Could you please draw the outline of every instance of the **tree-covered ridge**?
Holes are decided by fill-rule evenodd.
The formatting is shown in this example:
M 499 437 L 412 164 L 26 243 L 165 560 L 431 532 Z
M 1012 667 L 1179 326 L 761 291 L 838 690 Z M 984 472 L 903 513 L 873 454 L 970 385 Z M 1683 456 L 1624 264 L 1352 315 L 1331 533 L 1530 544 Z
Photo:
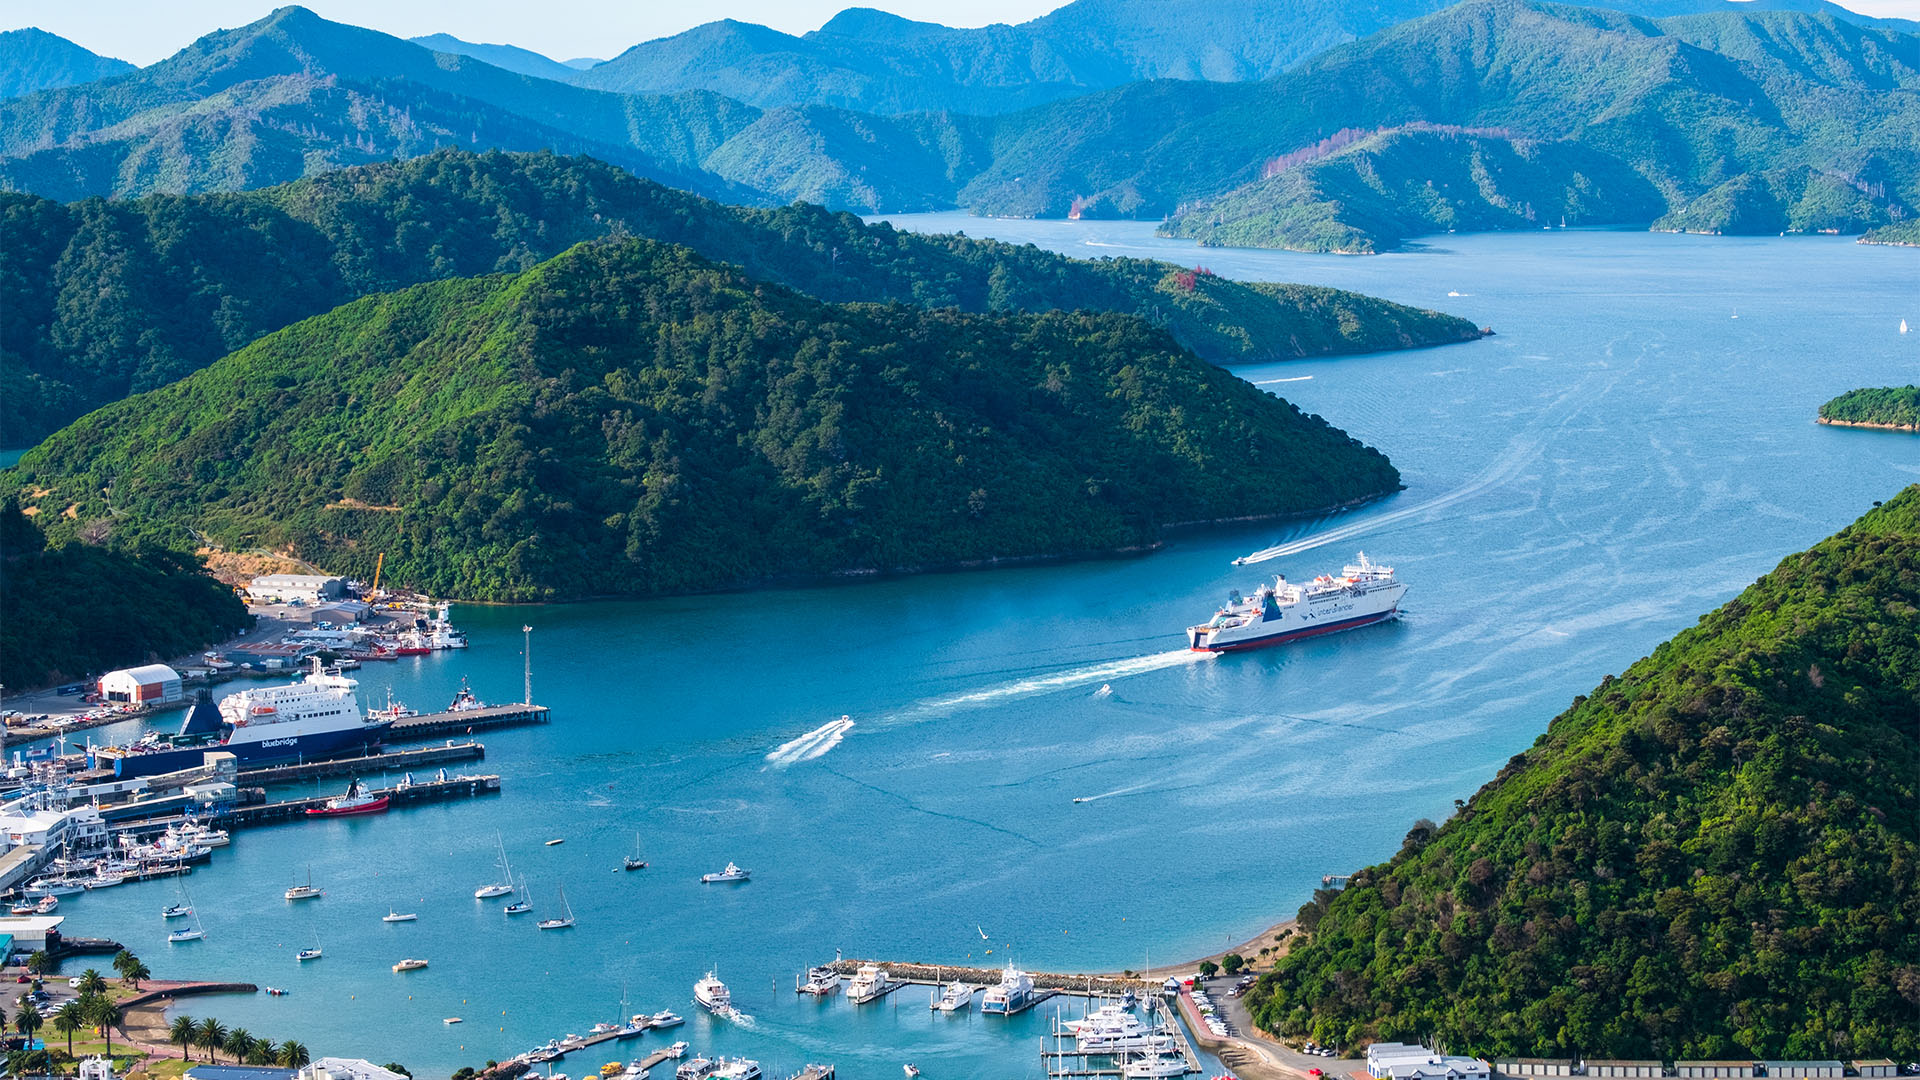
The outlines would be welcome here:
M 383 551 L 387 579 L 443 595 L 511 601 L 710 590 L 794 577 L 943 566 L 990 558 L 1085 554 L 1150 544 L 1162 523 L 1316 510 L 1394 490 L 1398 474 L 1380 453 L 1189 353 L 1144 320 L 1120 314 L 979 315 L 898 305 L 834 305 L 752 278 L 679 247 L 629 239 L 577 247 L 518 275 L 456 279 L 368 297 L 269 335 L 182 381 L 105 408 L 27 452 L 7 484 L 73 531 L 113 513 L 116 530 L 182 544 L 191 531 L 239 547 L 287 548 L 338 573 L 368 574 Z
M 1904 387 L 1862 388 L 1847 392 L 1823 404 L 1819 410 L 1819 419 L 1828 422 L 1869 425 L 1920 431 L 1920 386 L 1909 385 Z
M 183 654 L 224 640 L 251 625 L 253 619 L 230 589 L 207 575 L 191 557 L 151 546 L 119 543 L 108 528 L 94 527 L 86 542 L 71 535 L 52 548 L 12 498 L 0 502 L 0 683 L 17 690 Z
M 1311 934 L 1249 998 L 1262 1026 L 1338 1044 L 1428 1036 L 1472 1054 L 1701 1059 L 1915 1057 L 1920 1042 L 1920 718 L 1920 485 L 1779 567 L 1571 707 L 1442 827 L 1417 826 L 1392 861 L 1355 874 L 1349 887 L 1301 910 Z
M 1861 236 L 1859 242 L 1871 244 L 1881 244 L 1895 246 L 1920 246 L 1920 218 L 1907 218 L 1907 219 L 1870 229 Z
M 953 236 L 920 236 L 802 204 L 767 211 L 728 206 L 649 182 L 593 159 L 446 151 L 408 162 L 364 166 L 251 193 L 57 204 L 31 196 L 0 194 L 0 435 L 22 446 L 103 403 L 172 381 L 268 332 L 358 297 L 429 280 L 524 269 L 578 241 L 628 234 L 678 243 L 826 300 L 896 301 L 977 311 L 1089 308 L 1149 317 L 1208 359 L 1224 363 L 1421 346 L 1472 339 L 1479 331 L 1465 320 L 1331 289 L 1266 290 L 1143 260 L 1077 261 L 1024 246 Z

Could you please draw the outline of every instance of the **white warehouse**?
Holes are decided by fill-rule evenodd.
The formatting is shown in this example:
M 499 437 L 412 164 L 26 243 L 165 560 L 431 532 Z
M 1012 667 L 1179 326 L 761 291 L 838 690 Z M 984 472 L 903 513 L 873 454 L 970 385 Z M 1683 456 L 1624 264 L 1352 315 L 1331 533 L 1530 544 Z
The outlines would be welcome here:
M 343 597 L 346 592 L 345 579 L 336 576 L 285 574 L 271 574 L 253 578 L 247 589 L 249 599 L 264 603 L 289 603 L 297 600 L 305 605 Z
M 110 672 L 100 678 L 97 687 L 100 698 L 104 701 L 134 704 L 161 705 L 176 703 L 183 699 L 180 675 L 170 667 L 158 663 Z

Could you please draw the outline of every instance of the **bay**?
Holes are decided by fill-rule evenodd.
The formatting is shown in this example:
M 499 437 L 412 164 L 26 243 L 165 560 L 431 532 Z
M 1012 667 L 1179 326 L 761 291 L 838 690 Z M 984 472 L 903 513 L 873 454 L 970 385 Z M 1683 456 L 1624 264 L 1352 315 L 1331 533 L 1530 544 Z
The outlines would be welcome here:
M 361 670 L 366 699 L 438 708 L 466 677 L 488 701 L 521 697 L 521 624 L 532 624 L 534 698 L 554 708 L 553 725 L 484 735 L 501 796 L 358 819 L 245 831 L 188 882 L 209 938 L 169 948 L 160 916 L 172 886 L 127 886 L 63 904 L 69 931 L 121 939 L 164 977 L 233 978 L 290 988 L 290 995 L 188 1000 L 180 1009 L 324 1052 L 402 1061 L 422 1077 L 501 1057 L 630 1009 L 681 1011 L 695 1049 L 753 1055 L 781 1076 L 808 1060 L 833 1060 L 846 1078 L 893 1076 L 910 1060 L 931 1076 L 1038 1077 L 1041 1017 L 930 1016 L 919 988 L 864 1008 L 798 999 L 792 980 L 806 965 L 845 955 L 1107 971 L 1211 953 L 1295 910 L 1326 875 L 1390 856 L 1414 818 L 1443 819 L 1572 699 L 1920 474 L 1920 439 L 1814 425 L 1817 405 L 1843 390 L 1920 377 L 1920 338 L 1896 333 L 1900 318 L 1920 323 L 1920 258 L 1835 238 L 1719 238 L 1594 231 L 1446 236 L 1404 253 L 1365 258 L 1211 249 L 1152 237 L 1150 224 L 1041 222 L 923 215 L 890 219 L 903 228 L 997 236 L 1084 257 L 1150 255 L 1236 277 L 1328 284 L 1465 315 L 1498 331 L 1491 339 L 1440 349 L 1240 367 L 1237 372 L 1389 453 L 1407 489 L 1359 510 L 1322 519 L 1178 534 L 1145 558 L 916 577 L 833 587 L 549 607 L 455 607 L 474 647 Z M 1229 589 L 1336 570 L 1362 548 L 1412 584 L 1400 623 L 1217 660 L 1185 653 L 1182 628 L 1209 615 Z M 579 926 L 545 934 L 470 896 L 493 872 L 496 831 L 545 912 L 564 884 Z M 745 1027 L 694 1015 L 690 985 L 715 966 L 755 1022 Z M 700 886 L 696 877 L 732 860 L 755 871 L 745 887 Z M 295 906 L 279 893 L 310 867 L 326 898 Z M 652 869 L 616 871 L 638 832 Z M 1230 560 L 1282 544 L 1300 550 L 1250 567 Z M 395 976 L 388 967 L 406 955 L 430 958 L 427 971 Z M 588 1051 L 563 1066 L 577 1076 L 615 1055 Z M 292 954 L 317 937 L 326 958 L 300 966 Z M 418 923 L 381 924 L 390 907 L 421 913 Z

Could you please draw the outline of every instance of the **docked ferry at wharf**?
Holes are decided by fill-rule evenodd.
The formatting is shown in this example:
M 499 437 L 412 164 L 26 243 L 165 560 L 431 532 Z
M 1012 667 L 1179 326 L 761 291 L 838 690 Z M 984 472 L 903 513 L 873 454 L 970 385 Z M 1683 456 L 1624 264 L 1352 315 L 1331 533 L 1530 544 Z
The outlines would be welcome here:
M 199 767 L 208 751 L 232 752 L 239 768 L 255 768 L 295 762 L 321 760 L 366 752 L 391 726 L 391 719 L 368 715 L 359 705 L 356 679 L 324 673 L 317 658 L 311 672 L 294 684 L 242 690 L 215 703 L 203 698 L 191 708 L 178 733 L 170 737 L 152 733 L 129 745 L 91 748 L 91 766 L 111 770 L 120 778 L 140 777 Z
M 1188 628 L 1187 634 L 1192 651 L 1222 652 L 1276 645 L 1303 638 L 1355 628 L 1391 619 L 1399 615 L 1398 604 L 1409 587 L 1395 580 L 1393 567 L 1375 566 L 1363 552 L 1337 576 L 1322 575 L 1305 584 L 1290 584 L 1283 575 L 1258 587 L 1252 596 L 1243 599 L 1237 590 L 1209 622 Z

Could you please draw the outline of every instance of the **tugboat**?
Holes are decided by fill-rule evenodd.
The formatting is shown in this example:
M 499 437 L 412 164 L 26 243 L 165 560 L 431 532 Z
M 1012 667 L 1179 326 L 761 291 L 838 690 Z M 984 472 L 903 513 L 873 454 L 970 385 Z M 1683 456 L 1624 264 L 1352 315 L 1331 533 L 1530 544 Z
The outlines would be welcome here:
M 338 816 L 361 815 L 385 812 L 389 807 L 389 797 L 385 795 L 375 796 L 369 793 L 357 778 L 352 778 L 345 794 L 328 800 L 322 806 L 306 808 L 305 814 L 309 816 Z

